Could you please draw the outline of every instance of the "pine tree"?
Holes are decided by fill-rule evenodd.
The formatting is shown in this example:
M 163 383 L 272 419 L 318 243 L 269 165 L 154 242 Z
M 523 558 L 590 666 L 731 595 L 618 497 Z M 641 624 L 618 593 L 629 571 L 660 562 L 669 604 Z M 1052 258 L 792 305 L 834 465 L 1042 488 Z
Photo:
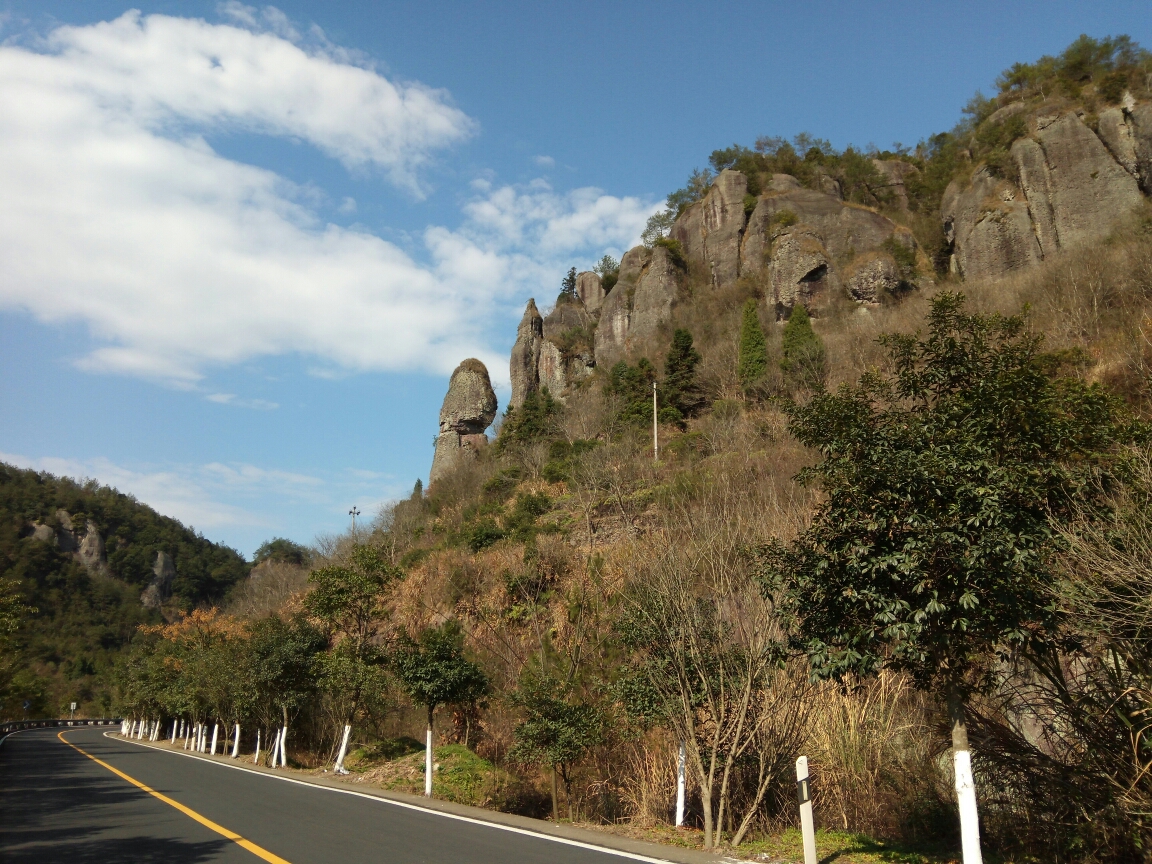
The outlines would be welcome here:
M 767 343 L 758 316 L 756 298 L 749 298 L 745 305 L 739 345 L 738 376 L 741 383 L 745 386 L 751 385 L 765 374 L 768 366 Z
M 578 298 L 576 287 L 577 277 L 577 272 L 575 267 L 571 267 L 562 282 L 562 287 L 557 301 L 558 303 L 571 302 L 575 302 Z
M 660 413 L 660 419 L 667 422 L 680 422 L 696 413 L 704 403 L 696 379 L 696 368 L 702 358 L 699 352 L 694 348 L 692 334 L 686 329 L 681 328 L 676 330 L 665 362 L 662 401 L 665 407 Z
M 783 357 L 780 366 L 794 383 L 799 386 L 815 389 L 821 386 L 826 374 L 826 360 L 824 348 L 819 338 L 812 328 L 806 308 L 799 302 L 793 308 L 783 332 L 782 347 Z

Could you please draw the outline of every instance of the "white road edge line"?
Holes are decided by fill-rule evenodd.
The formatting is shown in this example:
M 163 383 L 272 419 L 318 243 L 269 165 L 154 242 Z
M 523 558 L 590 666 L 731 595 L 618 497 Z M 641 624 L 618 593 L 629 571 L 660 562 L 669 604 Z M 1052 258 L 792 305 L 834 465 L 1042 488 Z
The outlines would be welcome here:
M 252 770 L 240 765 L 236 765 L 205 758 L 195 754 L 158 747 L 148 743 L 128 739 L 110 738 L 115 740 L 174 755 L 183 756 L 211 764 L 251 774 L 307 787 L 312 789 L 350 795 L 389 805 L 517 834 L 533 837 L 628 859 L 656 864 L 677 864 L 668 859 L 656 858 L 538 832 L 528 829 L 446 812 L 364 793 L 354 790 L 348 790 L 315 784 L 293 778 Z M 114 733 L 105 731 L 103 737 L 111 737 Z

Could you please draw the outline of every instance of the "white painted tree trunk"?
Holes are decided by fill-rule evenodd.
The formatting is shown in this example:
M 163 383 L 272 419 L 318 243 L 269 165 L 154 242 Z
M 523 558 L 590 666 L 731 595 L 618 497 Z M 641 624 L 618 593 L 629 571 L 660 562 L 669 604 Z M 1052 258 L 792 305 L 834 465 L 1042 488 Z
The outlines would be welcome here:
M 684 819 L 686 784 L 686 746 L 684 742 L 681 742 L 679 747 L 677 777 L 677 793 L 675 817 L 675 825 L 679 827 L 683 826 Z
M 342 740 L 334 768 L 334 773 L 339 774 L 346 774 L 348 773 L 343 764 L 345 758 L 352 725 L 345 724 Z
M 425 779 L 425 797 L 432 797 L 433 775 L 433 730 L 430 723 L 427 729 L 426 742 Z
M 977 803 L 971 764 L 970 750 L 954 751 L 955 785 L 960 812 L 963 864 L 982 864 Z
M 240 738 L 240 725 L 235 723 L 234 740 L 231 756 L 234 759 L 238 757 Z
M 279 742 L 281 733 L 278 729 L 271 747 L 270 754 L 270 767 L 276 767 L 276 763 L 278 755 Z
M 808 764 L 806 756 L 800 756 L 796 762 L 796 772 L 802 831 L 805 864 L 817 864 L 818 860 L 815 843 L 813 809 L 810 792 Z
M 259 764 L 260 753 L 261 745 L 261 731 L 258 727 L 257 734 L 255 752 L 253 764 Z
M 288 726 L 283 726 L 280 742 L 280 767 L 286 767 L 286 740 L 288 732 Z
M 219 723 L 215 723 L 213 729 L 211 740 L 211 748 L 210 753 L 213 757 L 215 755 L 217 746 L 219 729 Z

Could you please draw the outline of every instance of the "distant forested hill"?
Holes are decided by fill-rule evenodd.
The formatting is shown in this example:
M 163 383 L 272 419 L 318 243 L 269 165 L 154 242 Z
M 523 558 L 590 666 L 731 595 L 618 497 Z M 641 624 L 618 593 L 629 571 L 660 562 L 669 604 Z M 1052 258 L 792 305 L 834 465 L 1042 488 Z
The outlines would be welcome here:
M 210 542 L 178 522 L 113 489 L 0 464 L 0 579 L 16 580 L 26 602 L 38 610 L 21 629 L 0 671 L 0 717 L 22 717 L 24 700 L 30 701 L 29 714 L 55 714 L 75 700 L 89 713 L 100 713 L 110 708 L 110 678 L 118 654 L 129 644 L 140 623 L 157 621 L 193 607 L 219 603 L 230 588 L 247 575 L 250 566 L 237 551 Z

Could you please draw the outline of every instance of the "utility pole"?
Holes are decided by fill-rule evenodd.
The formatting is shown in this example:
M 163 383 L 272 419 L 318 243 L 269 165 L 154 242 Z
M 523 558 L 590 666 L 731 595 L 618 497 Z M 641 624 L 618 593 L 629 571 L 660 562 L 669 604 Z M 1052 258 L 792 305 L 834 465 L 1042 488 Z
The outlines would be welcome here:
M 659 455 L 658 433 L 657 410 L 657 388 L 654 381 L 652 385 L 653 405 L 653 431 L 654 453 L 654 461 L 658 461 Z
M 357 507 L 354 507 L 348 512 L 352 519 L 352 532 L 355 538 L 356 530 L 356 517 L 361 514 Z

